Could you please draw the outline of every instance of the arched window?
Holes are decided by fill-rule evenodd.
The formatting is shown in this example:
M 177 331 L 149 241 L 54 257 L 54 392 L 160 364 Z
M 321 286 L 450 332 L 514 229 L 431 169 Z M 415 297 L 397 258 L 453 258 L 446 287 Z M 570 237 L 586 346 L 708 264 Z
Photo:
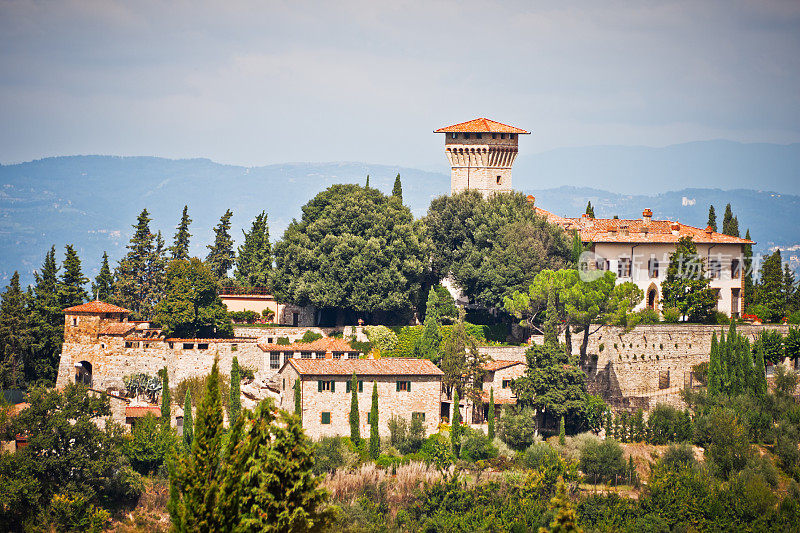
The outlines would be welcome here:
M 75 364 L 75 382 L 83 384 L 89 387 L 93 386 L 92 385 L 92 366 L 90 362 L 85 361 L 81 361 Z

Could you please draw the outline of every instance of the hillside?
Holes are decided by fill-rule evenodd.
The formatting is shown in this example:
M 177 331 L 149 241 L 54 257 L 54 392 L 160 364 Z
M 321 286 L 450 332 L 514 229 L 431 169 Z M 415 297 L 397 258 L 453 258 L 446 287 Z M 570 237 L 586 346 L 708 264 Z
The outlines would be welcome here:
M 148 157 L 70 156 L 0 166 L 0 281 L 7 280 L 15 269 L 19 269 L 26 283 L 32 280 L 32 270 L 39 267 L 46 249 L 54 243 L 61 253 L 65 244 L 74 243 L 85 263 L 86 275 L 94 276 L 103 250 L 107 250 L 114 263 L 123 253 L 136 216 L 145 206 L 153 217 L 152 229 L 161 230 L 169 244 L 183 206 L 188 203 L 192 220 L 192 253 L 203 256 L 212 235 L 212 228 L 226 208 L 233 209 L 233 236 L 239 240 L 242 230 L 261 209 L 268 212 L 272 240 L 278 239 L 292 218 L 300 216 L 300 207 L 319 191 L 332 184 L 343 182 L 363 183 L 366 175 L 370 174 L 371 185 L 389 193 L 397 172 L 402 176 L 404 199 L 416 216 L 423 216 L 432 197 L 449 192 L 449 175 L 417 169 L 360 163 L 294 163 L 251 168 L 215 163 L 206 159 L 176 160 Z M 525 188 L 530 183 L 562 184 L 561 177 L 541 179 L 546 169 L 540 169 L 535 180 L 521 168 L 514 173 L 517 187 L 537 197 L 537 205 L 563 215 L 579 215 L 590 198 L 599 216 L 639 217 L 644 206 L 652 208 L 656 217 L 671 218 L 704 227 L 709 203 L 715 204 L 720 220 L 726 203 L 731 202 L 743 232 L 748 226 L 761 251 L 777 245 L 783 248 L 800 245 L 800 229 L 796 223 L 800 197 L 753 190 L 686 189 L 646 196 L 614 193 L 598 189 L 563 186 L 556 188 Z M 607 187 L 617 183 L 597 181 Z

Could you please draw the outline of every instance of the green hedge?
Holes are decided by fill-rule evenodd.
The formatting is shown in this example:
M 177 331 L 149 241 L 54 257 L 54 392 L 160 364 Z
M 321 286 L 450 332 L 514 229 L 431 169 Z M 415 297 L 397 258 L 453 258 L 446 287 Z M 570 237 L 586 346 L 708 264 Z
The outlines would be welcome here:
M 390 355 L 393 357 L 415 357 L 415 347 L 424 330 L 424 326 L 419 325 L 417 326 L 397 326 L 389 328 L 398 336 L 397 345 Z M 496 342 L 505 342 L 510 329 L 507 324 L 479 325 L 465 323 L 465 328 L 468 334 L 478 339 L 479 343 Z M 443 325 L 441 331 L 443 340 L 447 338 L 451 333 L 454 325 Z

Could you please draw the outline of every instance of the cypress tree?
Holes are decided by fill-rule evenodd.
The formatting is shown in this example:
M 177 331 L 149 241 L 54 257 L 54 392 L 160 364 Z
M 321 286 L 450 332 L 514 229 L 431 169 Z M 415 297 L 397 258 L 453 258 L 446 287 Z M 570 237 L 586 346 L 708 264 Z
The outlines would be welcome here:
M 215 359 L 211 372 L 207 380 L 204 395 L 197 413 L 197 419 L 191 453 L 187 459 L 183 476 L 184 482 L 182 489 L 183 525 L 186 531 L 219 531 L 219 517 L 216 511 L 219 497 L 219 487 L 221 474 L 220 459 L 222 450 L 221 437 L 223 430 L 223 419 L 222 404 L 220 395 L 218 361 Z
M 752 390 L 755 396 L 762 399 L 767 393 L 767 387 L 765 363 L 764 343 L 759 339 L 754 347 L 756 349 L 756 353 L 753 372 L 752 386 Z
M 232 363 L 230 379 L 229 416 L 229 424 L 232 425 L 237 421 L 241 410 L 240 381 L 240 373 L 238 359 L 235 355 L 232 360 Z
M 370 457 L 376 461 L 380 454 L 380 441 L 378 419 L 378 397 L 377 382 L 373 382 L 372 403 L 370 415 L 370 439 L 369 443 Z
M 752 268 L 753 270 L 753 253 L 751 244 L 744 244 L 744 293 L 743 297 L 744 305 L 744 311 L 747 312 L 749 306 L 752 304 L 753 300 L 754 286 Z M 745 239 L 750 240 L 751 238 L 749 228 L 745 234 Z
M 423 333 L 419 338 L 417 345 L 417 355 L 422 358 L 428 359 L 437 363 L 440 358 L 440 348 L 442 340 L 440 329 L 440 318 L 438 314 L 438 295 L 432 286 L 429 292 L 426 307 L 426 312 Z
M 294 385 L 294 408 L 295 414 L 299 417 L 302 423 L 302 409 L 301 396 L 300 379 L 296 379 Z
M 392 196 L 398 198 L 402 203 L 403 199 L 402 186 L 401 181 L 400 174 L 398 173 L 395 180 L 392 192 Z
M 110 268 L 107 253 L 104 251 L 100 270 L 92 287 L 93 294 L 95 299 L 103 301 L 107 301 L 114 292 L 114 277 Z
M 174 237 L 173 245 L 170 249 L 172 259 L 187 260 L 189 259 L 189 246 L 191 235 L 188 229 L 192 221 L 188 214 L 188 205 L 185 205 L 183 209 L 182 215 Z
M 587 215 L 591 218 L 595 218 L 595 214 L 591 201 L 588 201 L 585 213 Z
M 544 343 L 546 345 L 558 346 L 558 319 L 559 321 L 558 310 L 556 304 L 555 289 L 551 287 L 548 293 L 546 312 L 546 317 L 543 325 Z
M 553 511 L 555 511 L 553 519 L 549 525 L 549 530 L 544 528 L 540 528 L 540 532 L 542 531 L 556 533 L 580 533 L 583 531 L 578 527 L 576 513 L 567 494 L 565 485 L 562 478 L 559 478 L 556 488 L 556 494 L 550 501 Z
M 708 394 L 715 397 L 720 391 L 720 379 L 721 367 L 719 359 L 719 352 L 716 331 L 712 335 L 707 383 Z
M 797 295 L 797 283 L 795 275 L 788 262 L 783 264 L 784 266 L 783 301 L 783 313 L 781 318 L 787 317 L 791 314 L 793 305 Z
M 370 178 L 369 174 L 367 174 L 366 179 L 365 188 L 369 188 L 370 186 Z
M 25 354 L 24 369 L 27 381 L 40 381 L 49 386 L 54 386 L 57 372 L 59 355 L 63 341 L 64 317 L 59 300 L 59 290 L 58 269 L 55 258 L 55 248 L 51 247 L 47 253 L 40 271 L 34 272 L 35 284 L 30 302 L 29 317 L 29 332 L 31 341 Z
M 161 370 L 162 376 L 161 418 L 166 427 L 170 427 L 171 421 L 171 395 L 169 387 L 169 381 L 167 368 L 166 366 Z
M 15 270 L 8 285 L 0 298 L 0 355 L 2 359 L 0 363 L 0 389 L 14 389 L 19 388 L 23 379 L 23 353 L 28 344 L 27 333 L 25 296 L 21 289 L 19 281 L 19 274 Z
M 214 231 L 215 236 L 213 245 L 207 245 L 209 252 L 206 259 L 209 268 L 219 281 L 227 279 L 228 272 L 233 265 L 235 256 L 233 249 L 233 241 L 230 234 L 232 211 L 228 209 L 222 216 Z
M 579 234 L 578 234 L 577 230 L 573 230 L 572 235 L 572 253 L 571 251 L 572 262 L 575 266 L 575 268 L 578 268 L 581 254 L 584 252 L 584 246 Z
M 459 440 L 460 436 L 460 403 L 458 390 L 454 388 L 453 395 L 452 422 L 451 427 L 451 446 L 453 455 L 458 459 L 460 452 Z
M 269 287 L 272 270 L 272 257 L 266 213 L 262 211 L 254 220 L 249 233 L 243 230 L 244 242 L 237 250 L 236 265 L 234 276 L 240 283 L 249 287 Z
M 115 273 L 115 292 L 113 298 L 114 302 L 131 310 L 136 318 L 149 318 L 151 308 L 148 297 L 152 292 L 153 281 L 150 269 L 150 263 L 156 249 L 155 235 L 151 233 L 149 225 L 151 220 L 147 209 L 143 209 L 137 218 L 137 222 L 134 226 L 134 233 L 127 247 L 128 251 L 119 264 Z
M 187 449 L 190 450 L 193 442 L 193 431 L 192 408 L 192 403 L 191 392 L 188 387 L 185 395 L 184 406 L 183 431 L 183 439 Z
M 559 426 L 559 445 L 564 446 L 566 442 L 565 439 L 565 420 L 563 414 L 560 419 Z
M 488 410 L 488 437 L 491 442 L 495 438 L 495 406 L 493 392 L 493 386 L 490 389 L 490 394 Z
M 732 209 L 730 203 L 727 203 L 723 219 L 722 233 L 726 235 L 733 235 L 732 231 L 733 217 Z
M 351 380 L 351 403 L 349 416 L 350 430 L 350 437 L 353 444 L 357 446 L 360 442 L 360 421 L 358 397 L 358 379 L 354 371 Z
M 66 250 L 65 259 L 63 265 L 64 269 L 59 287 L 59 304 L 64 308 L 82 304 L 89 299 L 84 286 L 89 280 L 82 274 L 81 262 L 72 245 L 67 245 Z
M 708 215 L 708 219 L 707 226 L 712 228 L 715 233 L 717 230 L 717 222 L 716 217 L 715 210 L 713 205 L 710 205 Z

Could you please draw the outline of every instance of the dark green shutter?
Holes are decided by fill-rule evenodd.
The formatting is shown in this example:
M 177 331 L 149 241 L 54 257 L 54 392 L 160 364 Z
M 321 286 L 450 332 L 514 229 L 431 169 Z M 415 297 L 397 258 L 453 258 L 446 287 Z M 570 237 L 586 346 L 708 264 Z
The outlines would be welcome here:
M 396 384 L 396 391 L 399 392 L 400 390 L 400 381 L 397 381 Z
M 407 384 L 407 391 L 410 392 L 411 390 L 411 381 L 408 381 Z
M 363 392 L 363 381 L 359 381 L 358 384 L 358 392 Z
M 318 381 L 318 392 L 322 392 L 323 388 L 322 381 Z
M 332 380 L 330 383 L 331 383 L 331 392 L 335 392 L 335 381 Z

